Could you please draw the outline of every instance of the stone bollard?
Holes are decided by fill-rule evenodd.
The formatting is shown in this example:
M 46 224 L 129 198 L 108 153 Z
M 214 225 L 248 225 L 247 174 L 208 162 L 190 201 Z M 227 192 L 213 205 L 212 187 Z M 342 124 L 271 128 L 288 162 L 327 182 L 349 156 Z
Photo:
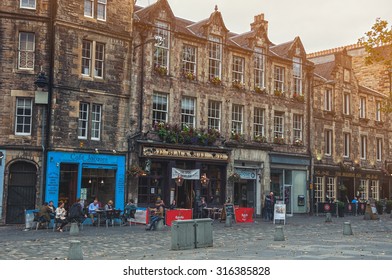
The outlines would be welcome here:
M 157 231 L 161 231 L 164 230 L 164 226 L 163 219 L 161 219 L 157 221 L 155 226 L 155 230 Z
M 80 242 L 79 240 L 70 240 L 70 246 L 68 254 L 68 260 L 83 260 L 83 255 L 81 247 Z
M 325 222 L 332 222 L 332 218 L 331 213 L 326 213 L 326 218 Z
M 70 235 L 78 235 L 79 232 L 79 228 L 77 223 L 71 223 L 70 231 Z
M 275 229 L 274 241 L 284 241 L 285 239 L 283 231 L 283 227 L 281 226 L 276 226 Z
M 232 225 L 232 217 L 233 216 L 230 215 L 226 216 L 225 225 L 225 227 L 231 227 Z
M 350 222 L 344 222 L 343 231 L 343 235 L 353 235 L 353 232 L 352 231 Z
M 364 214 L 364 220 L 370 220 L 371 218 L 370 213 L 366 212 Z

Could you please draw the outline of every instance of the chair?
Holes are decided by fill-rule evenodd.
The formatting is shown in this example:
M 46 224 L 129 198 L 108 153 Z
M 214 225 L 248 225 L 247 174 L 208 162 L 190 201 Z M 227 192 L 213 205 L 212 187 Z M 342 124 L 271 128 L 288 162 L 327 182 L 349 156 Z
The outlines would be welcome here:
M 122 214 L 123 225 L 126 225 L 129 220 L 130 227 L 132 224 L 132 220 L 135 224 L 135 219 L 136 207 L 135 209 L 129 208 L 125 208 L 124 211 L 123 216 Z
M 220 219 L 221 217 L 222 212 L 222 208 L 215 208 L 215 210 L 213 214 L 213 218 L 214 220 L 216 219 Z
M 46 224 L 46 227 L 49 228 L 49 222 L 44 219 L 44 217 L 40 216 L 39 217 L 39 212 L 34 212 L 34 220 L 32 221 L 36 222 L 36 230 L 38 230 L 39 226 L 42 224 Z
M 121 210 L 114 210 L 113 213 L 114 211 L 113 216 L 113 225 L 115 225 L 116 221 L 120 221 L 119 222 L 120 227 L 122 224 L 122 219 Z
M 106 225 L 107 229 L 108 228 L 108 224 L 111 223 L 113 227 L 114 225 L 114 211 L 110 210 L 108 211 L 106 211 L 105 219 Z

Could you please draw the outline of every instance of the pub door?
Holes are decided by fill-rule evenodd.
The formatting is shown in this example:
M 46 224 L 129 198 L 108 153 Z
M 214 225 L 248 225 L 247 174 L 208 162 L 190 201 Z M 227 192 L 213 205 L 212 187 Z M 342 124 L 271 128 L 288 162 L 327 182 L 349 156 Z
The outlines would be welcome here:
M 177 205 L 179 208 L 192 209 L 195 195 L 193 187 L 193 180 L 184 180 L 183 184 L 182 186 L 178 186 L 177 199 Z

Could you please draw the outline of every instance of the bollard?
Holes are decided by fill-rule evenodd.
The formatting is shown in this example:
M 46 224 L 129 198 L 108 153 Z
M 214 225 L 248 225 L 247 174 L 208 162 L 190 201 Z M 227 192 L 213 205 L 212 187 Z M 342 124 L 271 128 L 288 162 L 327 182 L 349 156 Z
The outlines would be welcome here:
M 232 225 L 232 217 L 233 216 L 230 215 L 226 216 L 225 225 L 225 227 L 231 227 Z
M 164 230 L 164 226 L 163 219 L 161 219 L 157 221 L 155 226 L 155 230 L 157 231 L 161 231 Z
M 370 220 L 371 219 L 370 214 L 371 213 L 365 212 L 364 215 L 364 220 Z
M 71 223 L 70 231 L 70 235 L 77 235 L 79 232 L 79 228 L 77 223 Z
M 343 235 L 353 235 L 353 232 L 352 231 L 350 222 L 344 222 L 343 231 Z
M 68 254 L 68 260 L 83 260 L 83 256 L 81 247 L 80 242 L 81 241 L 75 240 L 70 240 L 70 246 Z
M 281 226 L 276 226 L 275 229 L 274 241 L 284 241 L 285 239 L 283 231 L 283 227 Z
M 332 222 L 332 218 L 331 213 L 326 213 L 326 218 L 325 222 Z

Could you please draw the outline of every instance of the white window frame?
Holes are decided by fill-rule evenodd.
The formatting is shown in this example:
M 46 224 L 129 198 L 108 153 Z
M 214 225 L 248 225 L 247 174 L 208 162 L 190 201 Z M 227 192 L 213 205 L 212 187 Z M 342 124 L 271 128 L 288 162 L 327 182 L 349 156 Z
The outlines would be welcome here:
M 97 20 L 104 21 L 106 21 L 107 13 L 107 0 L 97 0 Z
M 19 135 L 23 136 L 31 135 L 32 129 L 33 107 L 33 102 L 32 98 L 18 97 L 16 98 L 15 119 L 15 135 Z
M 360 157 L 363 161 L 364 160 L 367 158 L 367 136 L 365 135 L 360 135 Z
M 195 76 L 197 72 L 197 48 L 193 46 L 185 44 L 182 49 L 182 68 L 183 74 L 191 73 Z
M 274 68 L 274 91 L 280 91 L 282 94 L 284 91 L 285 71 L 285 69 L 284 67 L 275 65 Z
M 159 38 L 160 39 L 160 43 L 154 45 L 154 67 L 161 67 L 166 68 L 168 74 L 169 69 L 170 53 L 170 26 L 168 23 L 160 21 L 156 21 L 155 25 L 156 27 L 156 31 L 155 38 Z
M 94 18 L 94 1 L 96 0 L 84 0 L 84 15 L 85 17 Z
M 301 96 L 303 95 L 302 78 L 302 59 L 299 57 L 293 57 L 293 71 L 294 89 L 294 94 L 300 95 Z
M 100 139 L 101 132 L 102 112 L 102 105 L 96 104 L 92 104 L 91 117 L 92 122 L 91 127 L 91 140 L 99 141 Z
M 153 93 L 152 115 L 152 122 L 153 124 L 158 123 L 162 123 L 160 122 L 167 123 L 168 121 L 169 104 L 168 101 L 168 94 L 164 93 L 156 92 Z
M 233 104 L 232 105 L 232 123 L 231 125 L 232 133 L 243 134 L 243 109 L 244 109 L 243 105 Z
M 379 180 L 370 180 L 370 184 L 371 198 L 375 200 L 379 200 Z
M 275 112 L 274 115 L 274 137 L 277 138 L 284 138 L 284 113 L 280 112 Z
M 360 97 L 360 104 L 359 109 L 360 113 L 359 117 L 363 119 L 367 118 L 366 117 L 366 97 Z
M 18 55 L 18 69 L 25 70 L 34 70 L 35 62 L 35 34 L 30 32 L 20 32 L 19 34 Z
M 245 59 L 242 57 L 237 56 L 233 55 L 232 70 L 232 81 L 235 82 L 244 83 L 244 71 Z
M 344 93 L 343 96 L 343 114 L 346 115 L 350 115 L 350 94 L 348 93 Z
M 336 182 L 335 177 L 326 177 L 326 196 L 328 196 L 330 198 L 335 197 L 336 199 Z
M 351 134 L 349 133 L 343 133 L 343 157 L 345 158 L 349 158 L 350 156 L 351 140 Z
M 82 45 L 82 53 L 81 72 L 82 76 L 91 77 L 100 79 L 104 79 L 105 61 L 105 44 L 94 41 L 87 40 L 83 40 Z
M 265 114 L 265 109 L 261 108 L 256 108 L 255 106 L 254 111 L 254 115 L 253 132 L 254 138 L 261 137 L 265 137 L 265 128 L 264 124 Z
M 381 103 L 380 101 L 376 101 L 376 117 L 375 115 L 376 121 L 381 122 Z
M 265 66 L 264 49 L 262 48 L 255 48 L 254 55 L 254 67 L 255 83 L 255 87 L 259 87 L 261 89 L 265 88 Z
M 332 134 L 332 130 L 330 129 L 326 129 L 325 132 L 325 155 L 327 156 L 331 156 L 332 154 L 332 147 L 333 149 L 332 143 L 333 139 Z
M 20 8 L 27 9 L 31 9 L 35 10 L 36 8 L 36 0 L 20 0 Z
M 383 161 L 382 160 L 383 143 L 383 139 L 381 138 L 376 138 L 376 160 L 379 162 Z
M 318 202 L 324 202 L 324 187 L 323 180 L 325 178 L 318 176 L 316 176 L 315 181 L 314 187 L 315 187 L 314 193 L 314 197 L 317 203 Z
M 85 102 L 80 102 L 79 105 L 79 110 L 78 129 L 78 139 L 86 139 L 88 138 L 89 120 L 89 112 L 90 104 Z
M 368 184 L 369 186 L 369 181 L 366 179 L 360 179 L 360 186 L 363 190 L 362 193 L 362 197 L 360 198 L 364 199 L 368 199 L 369 197 L 368 198 L 369 193 Z
M 208 105 L 208 129 L 214 129 L 218 131 L 222 130 L 221 129 L 221 102 L 217 101 L 209 100 Z
M 324 110 L 326 111 L 330 111 L 328 112 L 332 111 L 333 106 L 331 105 L 333 104 L 332 99 L 332 89 L 328 89 L 330 88 L 326 89 L 325 88 L 324 95 Z
M 183 129 L 185 126 L 189 127 L 196 128 L 196 99 L 192 97 L 182 97 L 181 104 L 181 124 Z
M 297 140 L 303 140 L 303 116 L 298 114 L 294 114 L 293 117 L 293 127 L 294 137 L 294 141 Z
M 221 79 L 222 55 L 222 49 L 221 38 L 216 36 L 209 36 L 208 46 L 209 60 L 209 69 L 208 71 L 209 75 L 209 79 L 217 78 Z

